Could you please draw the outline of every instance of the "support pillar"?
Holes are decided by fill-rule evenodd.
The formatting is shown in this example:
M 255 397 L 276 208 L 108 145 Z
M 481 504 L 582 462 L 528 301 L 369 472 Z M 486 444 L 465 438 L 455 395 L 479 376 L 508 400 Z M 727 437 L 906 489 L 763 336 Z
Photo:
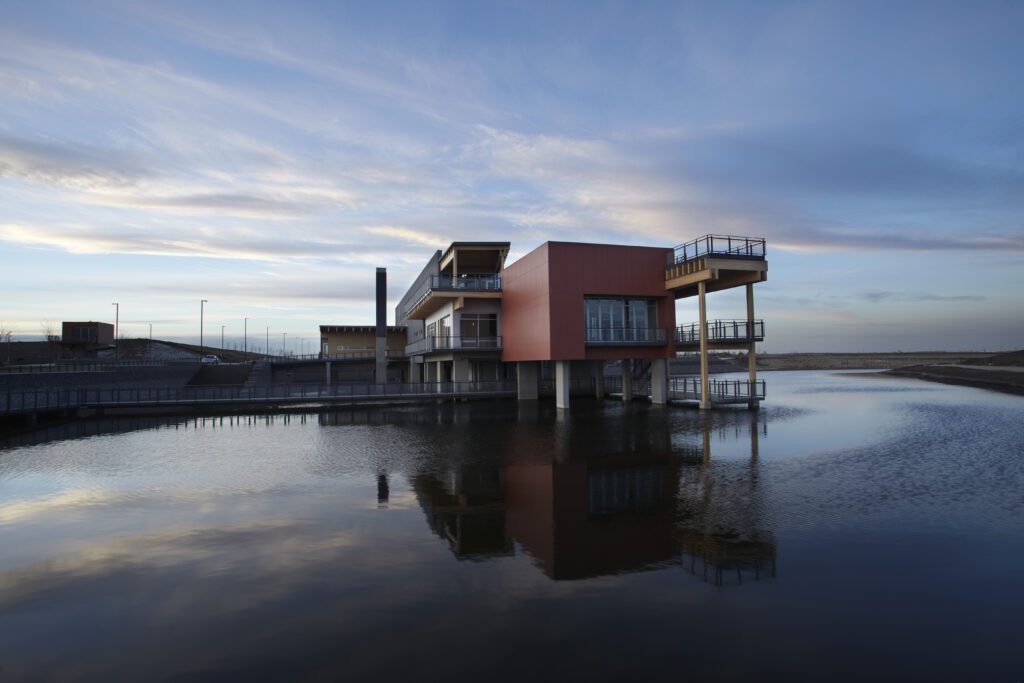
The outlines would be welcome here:
M 522 361 L 517 363 L 517 376 L 518 400 L 523 401 L 537 401 L 539 393 L 539 375 L 540 373 L 539 362 L 535 361 Z
M 435 368 L 436 366 L 436 372 L 435 376 L 439 391 L 441 390 L 441 386 L 444 381 L 444 369 L 443 365 L 444 361 L 436 361 Z
M 570 405 L 570 393 L 571 361 L 565 360 L 559 360 L 555 362 L 555 385 L 556 407 L 559 409 L 568 409 Z
M 421 363 L 416 363 L 414 358 L 410 358 L 409 365 L 409 383 L 414 384 L 420 384 L 423 380 L 422 374 L 424 365 Z
M 664 358 L 660 358 L 651 360 L 651 400 L 654 405 L 664 405 L 667 403 L 668 391 L 668 361 Z
M 747 318 L 748 333 L 751 339 L 748 352 L 748 367 L 749 397 L 748 408 L 752 409 L 756 409 L 758 405 L 756 397 L 756 344 L 754 338 L 754 308 L 753 287 L 753 283 L 747 283 L 746 288 Z
M 622 360 L 622 375 L 621 379 L 622 391 L 622 401 L 627 402 L 633 400 L 632 362 L 629 358 Z
M 325 384 L 329 387 L 332 383 L 331 361 L 326 361 L 325 366 Z
M 462 358 L 453 360 L 453 373 L 452 380 L 455 382 L 467 382 L 471 381 L 470 366 L 470 359 Z
M 603 399 L 605 396 L 605 386 L 604 377 L 605 361 L 601 360 L 598 360 L 594 362 L 595 394 L 597 399 Z
M 698 283 L 699 315 L 699 347 L 701 382 L 701 398 L 699 406 L 701 410 L 707 410 L 711 408 L 708 360 L 708 336 L 706 302 L 706 286 L 703 281 Z

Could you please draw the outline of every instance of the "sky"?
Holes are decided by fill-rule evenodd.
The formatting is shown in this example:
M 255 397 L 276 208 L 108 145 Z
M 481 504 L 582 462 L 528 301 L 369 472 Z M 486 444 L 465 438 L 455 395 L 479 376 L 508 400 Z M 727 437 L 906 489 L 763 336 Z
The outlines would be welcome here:
M 755 287 L 757 316 L 766 320 L 765 352 L 1024 349 L 1024 1 L 986 2 L 365 2 L 61 2 L 0 0 L 0 322 L 19 339 L 38 338 L 49 320 L 113 320 L 117 301 L 122 335 L 196 341 L 203 298 L 205 338 L 241 346 L 243 335 L 297 352 L 316 352 L 319 324 L 373 324 L 374 268 L 388 267 L 389 314 L 433 252 L 456 240 L 511 241 L 510 262 L 548 240 L 672 246 L 709 233 L 765 237 L 770 279 Z M 711 318 L 744 317 L 742 291 L 709 296 Z M 676 304 L 679 324 L 697 319 L 692 299 Z

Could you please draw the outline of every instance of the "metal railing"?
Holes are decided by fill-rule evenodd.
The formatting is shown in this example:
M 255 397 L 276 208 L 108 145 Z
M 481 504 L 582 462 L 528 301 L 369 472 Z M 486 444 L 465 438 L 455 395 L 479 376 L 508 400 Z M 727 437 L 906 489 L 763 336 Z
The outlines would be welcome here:
M 717 402 L 740 402 L 752 400 L 764 400 L 766 395 L 765 380 L 757 380 L 752 384 L 747 380 L 733 380 L 709 378 L 709 400 Z M 669 381 L 670 398 L 681 399 L 702 400 L 701 377 L 671 377 Z
M 71 360 L 62 360 L 50 363 L 40 363 L 15 365 L 0 365 L 0 374 L 42 374 L 76 372 L 103 372 L 121 369 L 195 365 L 199 363 L 199 356 L 194 357 L 153 360 L 113 360 L 107 361 L 90 359 L 81 361 Z
M 762 341 L 764 337 L 764 320 L 749 321 L 744 319 L 736 320 L 716 320 L 707 322 L 707 338 L 709 342 L 743 342 Z M 686 325 L 681 325 L 676 328 L 676 342 L 682 344 L 700 343 L 700 323 L 691 323 Z
M 224 405 L 255 405 L 288 403 L 410 399 L 420 397 L 453 398 L 462 397 L 515 395 L 517 386 L 514 380 L 425 383 L 311 385 L 297 384 L 254 386 L 234 386 L 135 388 L 64 389 L 0 392 L 0 414 L 20 414 L 89 408 L 146 407 L 178 407 Z
M 662 328 L 598 327 L 596 328 L 585 328 L 585 343 L 589 345 L 662 345 L 666 343 L 667 335 L 666 330 Z
M 487 291 L 500 292 L 502 287 L 500 274 L 474 275 L 465 275 L 453 278 L 453 275 L 434 274 L 421 281 L 415 295 L 403 300 L 398 312 L 400 320 L 404 320 L 414 310 L 434 291 L 465 291 L 469 292 L 480 291 Z
M 669 267 L 707 256 L 713 256 L 723 258 L 736 258 L 758 260 L 764 260 L 766 253 L 765 239 L 739 236 L 709 234 L 675 247 L 667 263 Z
M 437 290 L 497 291 L 501 291 L 501 276 L 497 274 L 477 275 L 462 275 L 454 277 L 450 275 L 439 274 L 430 276 L 430 289 Z
M 289 361 L 296 360 L 302 361 L 309 360 L 339 361 L 348 360 L 374 360 L 376 357 L 376 351 L 371 349 L 369 350 L 356 350 L 340 351 L 326 355 L 320 354 L 321 355 L 287 357 L 283 359 L 273 359 Z M 404 349 L 385 349 L 385 356 L 389 359 L 401 359 L 406 357 Z
M 411 356 L 444 351 L 493 351 L 502 349 L 502 336 L 479 337 L 465 336 L 448 336 L 444 337 L 436 336 L 422 339 L 407 345 L 405 352 L 407 356 Z

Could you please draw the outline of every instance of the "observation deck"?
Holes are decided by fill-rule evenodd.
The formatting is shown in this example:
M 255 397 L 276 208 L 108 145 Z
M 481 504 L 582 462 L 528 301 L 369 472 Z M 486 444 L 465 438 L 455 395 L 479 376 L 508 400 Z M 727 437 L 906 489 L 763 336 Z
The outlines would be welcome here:
M 672 291 L 677 299 L 697 295 L 702 282 L 707 293 L 760 282 L 767 281 L 767 268 L 765 240 L 761 238 L 709 234 L 675 247 L 668 256 L 666 266 L 666 290 Z

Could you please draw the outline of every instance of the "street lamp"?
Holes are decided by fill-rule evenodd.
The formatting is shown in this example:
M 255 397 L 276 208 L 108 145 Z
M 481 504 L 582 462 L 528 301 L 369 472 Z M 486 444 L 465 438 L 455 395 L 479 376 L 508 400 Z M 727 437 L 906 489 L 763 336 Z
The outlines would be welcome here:
M 269 338 L 269 326 L 267 326 L 266 329 L 266 355 L 268 356 L 270 355 Z
M 286 338 L 286 332 L 282 332 L 282 356 L 286 356 L 287 355 Z
M 248 317 L 244 318 L 243 345 L 243 354 L 246 360 L 248 360 L 247 355 L 247 325 Z
M 148 352 L 149 360 L 152 361 L 152 323 L 148 323 L 149 327 L 149 337 Z
M 119 313 L 119 302 L 115 302 L 111 304 L 115 306 L 115 326 L 114 335 L 115 357 L 115 362 L 118 362 L 119 353 L 117 341 L 118 337 Z
M 224 330 L 226 326 L 223 323 L 221 326 L 221 349 L 223 352 L 224 346 Z
M 202 299 L 201 302 L 201 314 L 200 337 L 200 356 L 203 357 L 204 347 L 203 326 L 204 308 L 204 304 L 208 302 L 208 300 Z

